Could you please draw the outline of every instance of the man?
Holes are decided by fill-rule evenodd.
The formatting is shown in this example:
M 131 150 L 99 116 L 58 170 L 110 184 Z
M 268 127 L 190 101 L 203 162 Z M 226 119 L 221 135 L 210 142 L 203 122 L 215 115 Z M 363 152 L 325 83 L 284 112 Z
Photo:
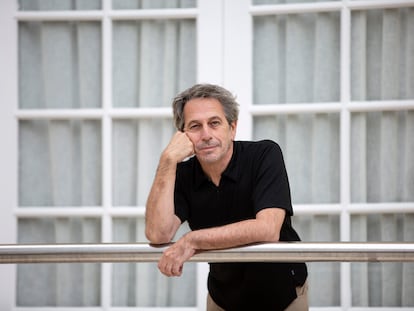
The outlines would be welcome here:
M 173 102 L 174 119 L 178 130 L 161 155 L 155 178 L 147 201 L 146 212 L 146 235 L 151 243 L 160 244 L 170 242 L 181 224 L 187 220 L 191 230 L 166 249 L 158 264 L 160 271 L 167 276 L 180 276 L 185 262 L 199 250 L 223 249 L 258 242 L 298 241 L 299 237 L 291 225 L 290 216 L 293 214 L 288 179 L 282 154 L 278 145 L 271 141 L 249 142 L 234 141 L 236 133 L 238 114 L 238 105 L 233 95 L 223 87 L 207 84 L 197 84 L 178 95 Z M 224 310 L 230 311 L 251 310 L 307 310 L 307 272 L 305 263 L 211 263 L 208 284 L 207 311 Z

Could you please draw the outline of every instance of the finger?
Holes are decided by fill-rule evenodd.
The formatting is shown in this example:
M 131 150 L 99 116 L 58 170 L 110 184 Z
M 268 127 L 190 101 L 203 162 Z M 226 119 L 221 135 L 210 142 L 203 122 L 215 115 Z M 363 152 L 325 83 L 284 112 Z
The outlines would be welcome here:
M 167 275 L 165 276 L 170 276 L 170 273 L 171 269 L 168 269 L 167 265 L 164 261 L 162 257 L 158 263 L 158 268 L 162 274 Z
M 179 266 L 173 266 L 172 271 L 171 269 L 171 274 L 174 276 L 181 276 L 182 274 L 183 266 L 181 265 Z
M 171 268 L 169 268 L 166 266 L 161 268 L 160 267 L 160 272 L 164 275 L 168 277 L 174 276 L 174 275 Z

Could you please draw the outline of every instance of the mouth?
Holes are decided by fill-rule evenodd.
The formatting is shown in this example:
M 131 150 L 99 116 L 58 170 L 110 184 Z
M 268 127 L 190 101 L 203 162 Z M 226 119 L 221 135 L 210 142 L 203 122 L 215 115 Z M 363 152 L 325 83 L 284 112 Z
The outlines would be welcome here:
M 216 145 L 206 145 L 202 146 L 200 146 L 200 147 L 196 149 L 199 151 L 204 152 L 208 152 L 213 150 L 219 146 Z

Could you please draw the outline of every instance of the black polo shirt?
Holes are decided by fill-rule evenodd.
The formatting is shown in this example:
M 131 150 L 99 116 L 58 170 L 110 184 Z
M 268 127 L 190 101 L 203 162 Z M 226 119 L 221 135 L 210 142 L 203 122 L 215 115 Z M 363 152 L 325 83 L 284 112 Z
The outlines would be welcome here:
M 178 165 L 175 189 L 175 212 L 182 222 L 187 221 L 192 230 L 221 226 L 243 220 L 255 218 L 256 213 L 263 209 L 274 207 L 285 209 L 286 214 L 280 235 L 280 241 L 300 241 L 299 236 L 292 227 L 290 218 L 293 214 L 288 179 L 282 153 L 278 144 L 269 140 L 256 142 L 234 141 L 234 150 L 231 160 L 223 173 L 218 187 L 211 182 L 204 173 L 196 157 Z M 226 310 L 284 310 L 296 296 L 295 287 L 303 284 L 307 277 L 306 265 L 302 263 L 211 263 L 208 284 L 210 294 L 215 302 Z

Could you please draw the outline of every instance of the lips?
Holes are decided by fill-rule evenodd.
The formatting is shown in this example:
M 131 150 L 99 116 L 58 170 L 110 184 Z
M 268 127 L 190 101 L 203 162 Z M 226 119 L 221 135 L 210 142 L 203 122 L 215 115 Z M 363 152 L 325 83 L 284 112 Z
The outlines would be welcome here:
M 201 151 L 207 151 L 212 150 L 219 146 L 218 144 L 210 145 L 203 145 L 205 144 L 202 145 L 197 147 L 198 150 Z

